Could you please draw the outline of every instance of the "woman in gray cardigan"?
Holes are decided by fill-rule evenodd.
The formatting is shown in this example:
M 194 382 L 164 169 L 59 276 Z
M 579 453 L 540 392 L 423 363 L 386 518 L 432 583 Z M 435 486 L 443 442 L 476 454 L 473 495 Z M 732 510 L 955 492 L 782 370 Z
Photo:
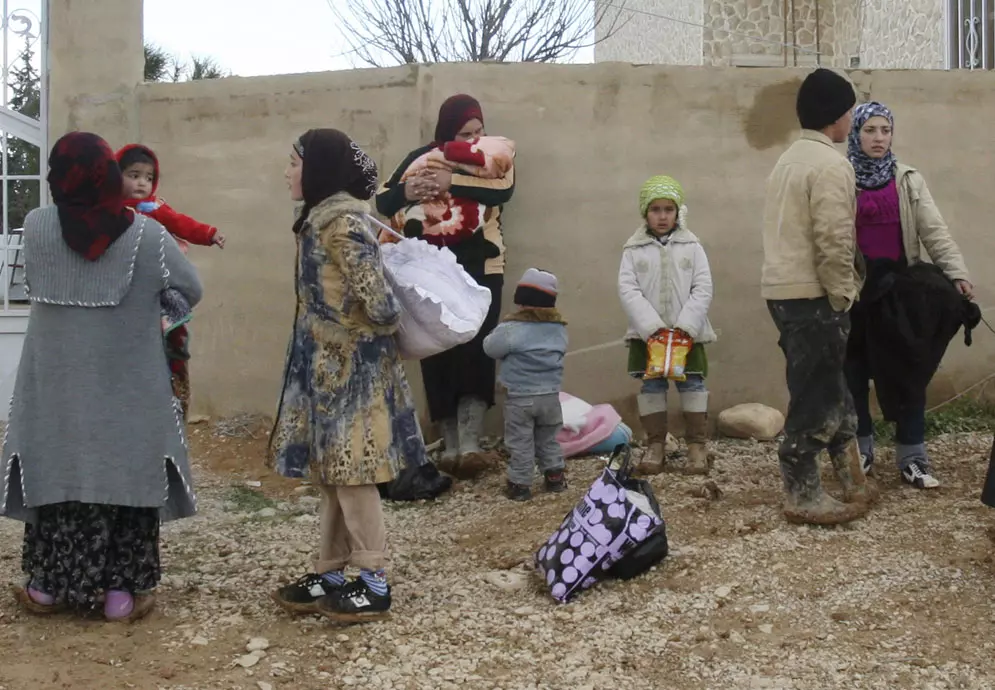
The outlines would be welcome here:
M 71 133 L 58 141 L 50 154 L 48 180 L 55 205 L 35 210 L 25 220 L 24 259 L 31 310 L 0 463 L 0 515 L 26 522 L 22 566 L 28 582 L 15 593 L 28 611 L 47 614 L 68 608 L 87 613 L 101 605 L 108 620 L 136 620 L 155 605 L 150 591 L 159 581 L 159 522 L 194 515 L 195 503 L 180 412 L 173 399 L 160 322 L 160 293 L 169 287 L 182 293 L 192 306 L 200 300 L 202 290 L 196 272 L 165 229 L 154 220 L 128 211 L 123 204 L 121 172 L 107 143 L 95 134 Z

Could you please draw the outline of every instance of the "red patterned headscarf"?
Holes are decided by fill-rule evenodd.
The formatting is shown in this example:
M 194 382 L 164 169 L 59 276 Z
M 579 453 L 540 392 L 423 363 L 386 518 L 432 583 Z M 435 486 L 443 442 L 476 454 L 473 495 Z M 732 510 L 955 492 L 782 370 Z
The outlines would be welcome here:
M 444 101 L 440 109 L 436 128 L 434 146 L 440 146 L 447 142 L 453 141 L 466 123 L 473 119 L 478 119 L 483 123 L 483 115 L 481 106 L 475 98 L 466 94 L 457 94 Z
M 48 179 L 52 198 L 57 208 L 63 238 L 71 249 L 91 261 L 97 260 L 111 244 L 127 231 L 133 221 L 133 215 L 125 209 L 122 176 L 114 154 L 107 142 L 95 134 L 83 132 L 72 132 L 57 141 L 50 154 Z

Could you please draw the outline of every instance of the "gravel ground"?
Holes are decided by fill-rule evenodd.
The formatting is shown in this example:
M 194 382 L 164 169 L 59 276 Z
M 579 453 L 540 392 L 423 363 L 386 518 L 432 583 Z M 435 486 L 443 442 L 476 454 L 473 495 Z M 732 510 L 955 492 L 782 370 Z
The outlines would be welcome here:
M 570 460 L 571 491 L 519 506 L 499 497 L 503 479 L 497 474 L 463 485 L 435 504 L 396 504 L 386 507 L 393 552 L 394 614 L 389 622 L 346 629 L 315 618 L 294 619 L 276 609 L 268 597 L 274 587 L 307 571 L 317 533 L 317 501 L 308 487 L 270 476 L 260 465 L 266 434 L 250 424 L 193 427 L 192 442 L 197 459 L 201 515 L 164 528 L 164 578 L 158 610 L 139 625 L 123 626 L 67 618 L 37 619 L 21 612 L 7 594 L 0 601 L 0 690 L 149 688 L 161 690 L 383 688 L 483 688 L 501 690 L 536 688 L 798 688 L 995 688 L 995 671 L 991 670 L 995 592 L 988 512 L 978 501 L 991 435 L 950 435 L 929 446 L 944 488 L 927 494 L 903 487 L 883 456 L 882 501 L 870 517 L 847 528 L 819 529 L 786 525 L 778 511 L 779 487 L 774 445 L 724 441 L 713 443 L 719 499 L 702 490 L 703 480 L 666 474 L 653 480 L 667 520 L 674 553 L 663 565 L 635 581 L 598 587 L 565 606 L 555 605 L 523 565 L 601 469 L 598 459 Z M 20 524 L 0 522 L 0 577 L 11 583 L 19 580 Z

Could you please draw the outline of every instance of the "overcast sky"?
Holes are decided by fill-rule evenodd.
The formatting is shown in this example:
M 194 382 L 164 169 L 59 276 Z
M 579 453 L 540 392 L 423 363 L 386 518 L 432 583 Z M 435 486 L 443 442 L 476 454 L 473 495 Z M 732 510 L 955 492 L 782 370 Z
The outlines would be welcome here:
M 326 0 L 151 0 L 144 0 L 144 23 L 145 41 L 154 43 L 187 60 L 193 55 L 214 57 L 223 67 L 243 76 L 307 72 L 351 68 L 349 59 L 335 56 L 347 50 L 343 45 L 334 24 L 334 16 Z
M 225 68 L 240 76 L 294 73 L 352 68 L 354 63 L 343 55 L 347 50 L 335 26 L 335 18 L 327 0 L 152 0 L 144 0 L 144 24 L 145 40 L 158 45 L 186 60 L 192 55 L 213 57 Z M 585 50 L 578 57 L 578 61 L 590 61 L 593 51 Z

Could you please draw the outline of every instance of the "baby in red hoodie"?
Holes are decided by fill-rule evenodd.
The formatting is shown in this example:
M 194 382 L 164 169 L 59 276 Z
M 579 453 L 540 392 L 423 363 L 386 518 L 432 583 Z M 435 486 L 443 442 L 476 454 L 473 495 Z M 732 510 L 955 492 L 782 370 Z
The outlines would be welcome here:
M 159 179 L 159 162 L 151 149 L 134 143 L 118 151 L 117 159 L 123 175 L 123 188 L 126 204 L 137 212 L 149 216 L 163 225 L 177 241 L 185 253 L 189 244 L 224 247 L 226 238 L 215 228 L 177 212 L 156 196 Z M 192 315 L 190 307 L 181 293 L 167 288 L 161 296 L 161 316 L 165 350 L 170 369 L 174 396 L 179 404 L 183 419 L 187 416 L 190 395 L 189 372 L 189 337 L 188 324 Z
M 153 151 L 147 147 L 135 143 L 121 149 L 116 155 L 124 180 L 124 193 L 127 205 L 137 211 L 154 219 L 160 223 L 176 238 L 182 250 L 186 251 L 188 244 L 224 247 L 226 238 L 214 227 L 177 212 L 156 195 L 160 177 L 158 160 Z

